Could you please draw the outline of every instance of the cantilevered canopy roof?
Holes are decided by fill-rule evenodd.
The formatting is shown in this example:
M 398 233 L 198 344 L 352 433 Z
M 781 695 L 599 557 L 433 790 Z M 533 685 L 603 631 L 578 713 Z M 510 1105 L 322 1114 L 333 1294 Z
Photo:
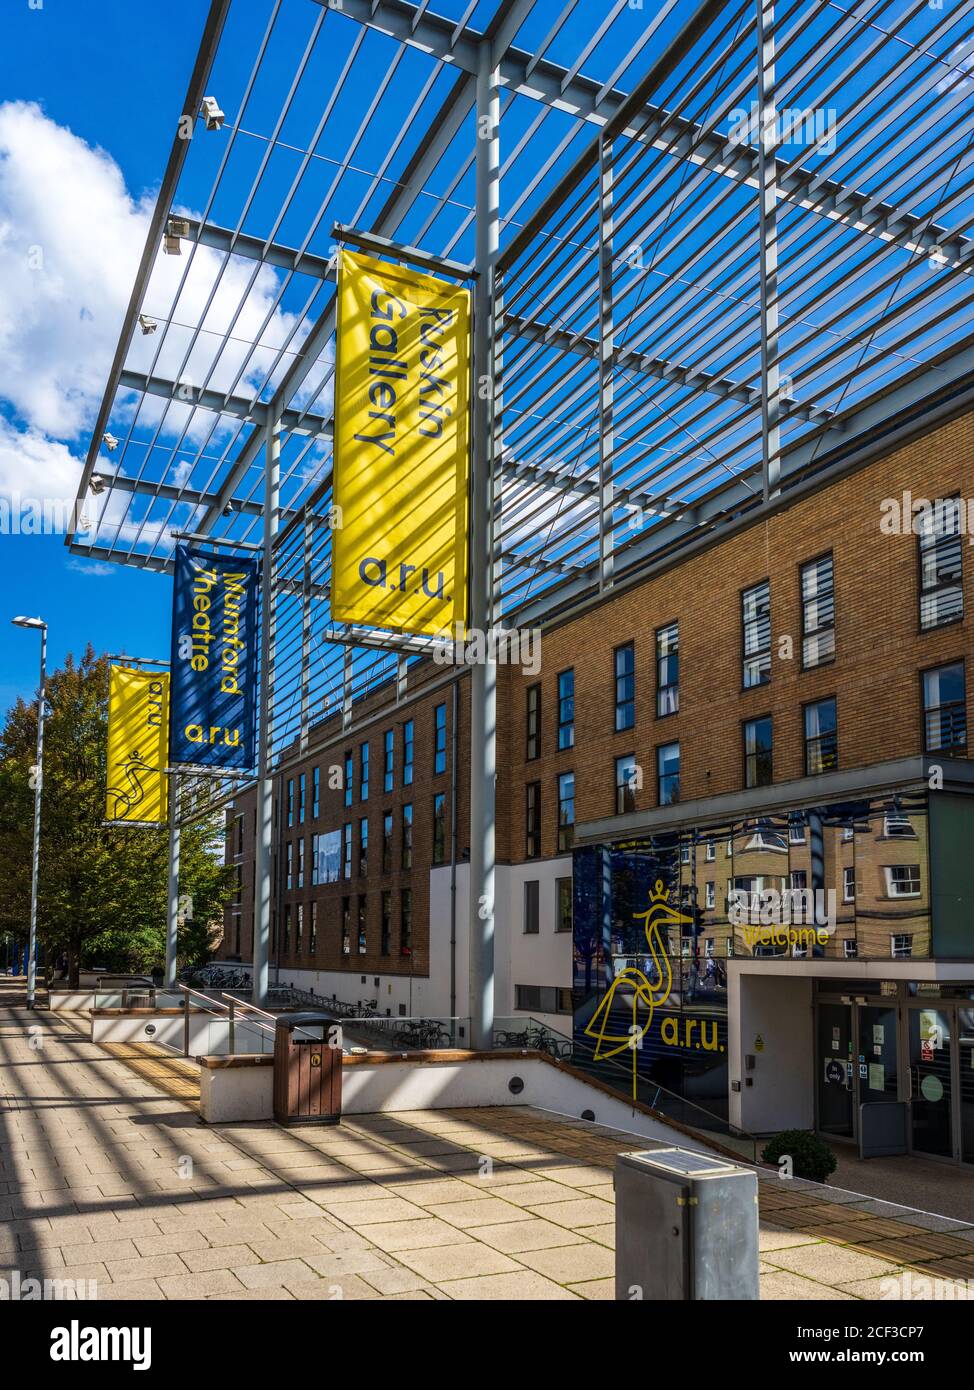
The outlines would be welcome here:
M 74 553 L 166 571 L 176 531 L 259 542 L 265 421 L 282 412 L 279 660 L 294 659 L 291 716 L 276 721 L 283 747 L 313 718 L 348 699 L 350 634 L 334 630 L 327 611 L 330 549 L 325 525 L 331 465 L 335 224 L 373 233 L 464 264 L 474 261 L 475 72 L 485 43 L 500 81 L 500 258 L 496 274 L 497 426 L 494 454 L 494 539 L 499 613 L 507 620 L 533 621 L 741 515 L 884 429 L 893 415 L 960 388 L 971 369 L 974 304 L 974 87 L 966 55 L 974 53 L 974 0 L 931 9 L 926 0 L 714 0 L 635 7 L 622 0 L 435 0 L 340 0 L 212 0 L 206 27 L 81 483 L 81 524 L 68 539 Z M 388 659 L 352 646 L 358 691 L 388 674 Z M 225 114 L 222 127 L 207 130 L 200 104 L 210 95 Z

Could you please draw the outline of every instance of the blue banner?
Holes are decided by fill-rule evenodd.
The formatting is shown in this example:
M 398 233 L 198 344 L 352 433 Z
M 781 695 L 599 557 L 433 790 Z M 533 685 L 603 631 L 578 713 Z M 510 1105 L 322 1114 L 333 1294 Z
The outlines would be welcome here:
M 247 771 L 255 766 L 257 661 L 257 560 L 207 553 L 180 544 L 175 550 L 174 601 L 172 626 L 170 764 L 190 764 Z

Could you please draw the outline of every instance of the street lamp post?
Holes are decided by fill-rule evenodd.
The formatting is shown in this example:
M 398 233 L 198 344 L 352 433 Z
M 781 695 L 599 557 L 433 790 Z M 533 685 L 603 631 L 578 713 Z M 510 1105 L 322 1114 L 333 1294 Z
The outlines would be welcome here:
M 46 698 L 46 655 L 47 625 L 42 619 L 19 616 L 12 620 L 14 625 L 39 631 L 41 636 L 36 757 L 34 772 L 34 792 L 35 790 L 29 941 L 27 973 L 27 1009 L 35 1008 L 36 963 L 37 907 L 40 842 L 40 822 L 43 773 L 43 740 Z

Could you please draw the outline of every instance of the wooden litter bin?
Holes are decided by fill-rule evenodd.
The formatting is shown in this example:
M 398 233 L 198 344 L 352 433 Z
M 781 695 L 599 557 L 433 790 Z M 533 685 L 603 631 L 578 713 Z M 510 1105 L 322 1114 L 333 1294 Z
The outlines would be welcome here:
M 273 1101 L 274 1118 L 280 1124 L 289 1126 L 301 1124 L 337 1124 L 341 1119 L 342 1034 L 340 1024 L 328 1014 L 308 1011 L 281 1015 L 277 1019 L 275 1034 Z

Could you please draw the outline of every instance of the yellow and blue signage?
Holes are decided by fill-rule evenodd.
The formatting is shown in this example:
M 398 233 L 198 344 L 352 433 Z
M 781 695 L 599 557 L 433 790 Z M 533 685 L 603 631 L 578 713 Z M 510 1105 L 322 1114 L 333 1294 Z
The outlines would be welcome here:
M 257 663 L 257 560 L 202 552 L 180 544 L 175 553 L 173 624 L 172 629 L 170 763 L 250 771 L 255 764 Z
M 470 296 L 467 289 L 366 256 L 341 253 L 335 406 L 332 616 L 337 620 L 425 635 L 452 634 L 466 619 Z
M 160 824 L 166 822 L 168 811 L 168 790 L 165 772 L 166 761 L 170 678 L 168 674 L 112 665 L 110 669 L 107 754 L 106 821 L 133 824 Z

